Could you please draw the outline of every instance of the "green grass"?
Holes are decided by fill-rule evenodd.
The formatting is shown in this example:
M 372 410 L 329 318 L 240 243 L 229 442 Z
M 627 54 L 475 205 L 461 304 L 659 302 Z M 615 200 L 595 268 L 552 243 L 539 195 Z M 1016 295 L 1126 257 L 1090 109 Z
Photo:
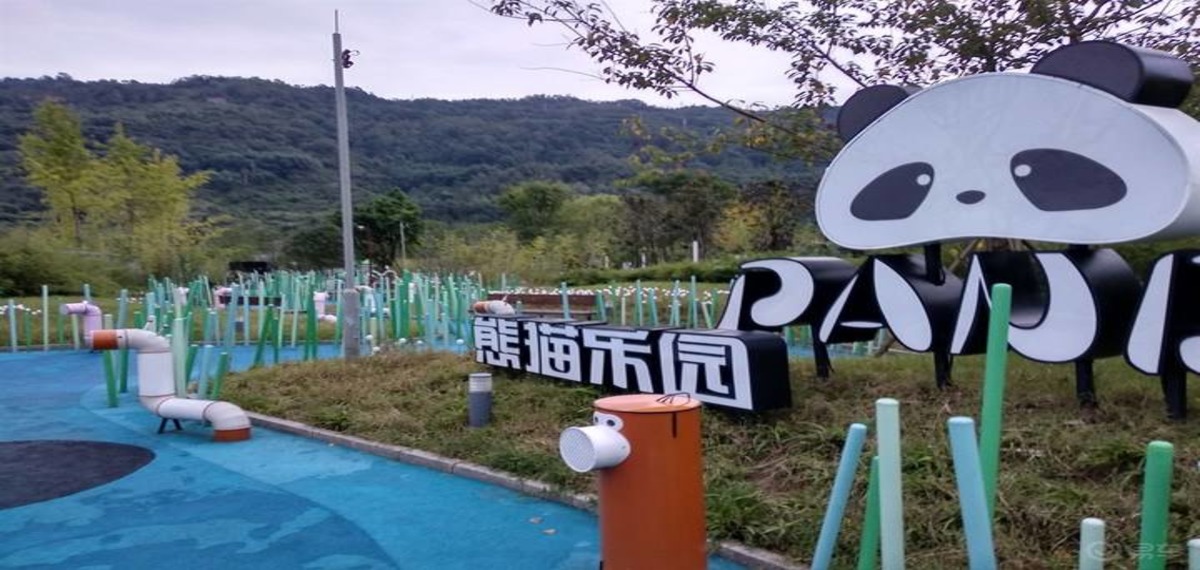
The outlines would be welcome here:
M 875 398 L 896 396 L 902 403 L 907 551 L 912 568 L 965 568 L 965 551 L 945 424 L 954 415 L 978 416 L 982 358 L 960 358 L 956 363 L 956 387 L 942 393 L 934 387 L 929 357 L 892 355 L 880 359 L 838 360 L 832 381 L 815 381 L 810 361 L 792 364 L 794 407 L 757 416 L 705 410 L 704 431 L 709 531 L 713 538 L 735 539 L 806 561 L 813 550 L 848 423 L 871 420 Z M 1146 443 L 1159 438 L 1176 444 L 1176 465 L 1171 511 L 1172 564 L 1183 567 L 1185 539 L 1200 536 L 1200 420 L 1183 423 L 1166 422 L 1157 380 L 1136 374 L 1117 358 L 1097 363 L 1097 382 L 1102 407 L 1085 413 L 1075 406 L 1071 366 L 1044 365 L 1013 358 L 1010 365 L 996 527 L 996 547 L 1005 568 L 1069 568 L 1075 563 L 1079 519 L 1093 515 L 1107 520 L 1113 567 L 1132 567 L 1137 550 L 1142 462 Z M 562 428 L 588 421 L 597 390 L 533 377 L 497 375 L 494 421 L 487 429 L 466 428 L 465 375 L 481 368 L 467 358 L 437 353 L 384 355 L 349 363 L 334 361 L 286 365 L 234 375 L 226 386 L 226 396 L 247 408 L 385 442 L 420 448 L 553 483 L 571 491 L 592 491 L 593 477 L 570 472 L 557 456 L 557 438 Z M 852 564 L 861 526 L 865 458 L 839 542 L 839 568 Z

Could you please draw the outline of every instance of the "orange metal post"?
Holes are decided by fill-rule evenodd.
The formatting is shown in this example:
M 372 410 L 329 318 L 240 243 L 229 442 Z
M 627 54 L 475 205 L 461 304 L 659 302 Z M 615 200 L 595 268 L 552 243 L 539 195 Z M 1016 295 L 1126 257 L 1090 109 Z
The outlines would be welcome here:
M 612 468 L 599 470 L 599 510 L 603 570 L 698 570 L 706 567 L 706 543 L 705 512 L 700 431 L 700 403 L 685 396 L 668 397 L 638 394 L 610 397 L 597 400 L 594 405 L 597 412 L 617 415 L 623 423 L 620 432 L 630 443 L 631 452 L 626 460 Z

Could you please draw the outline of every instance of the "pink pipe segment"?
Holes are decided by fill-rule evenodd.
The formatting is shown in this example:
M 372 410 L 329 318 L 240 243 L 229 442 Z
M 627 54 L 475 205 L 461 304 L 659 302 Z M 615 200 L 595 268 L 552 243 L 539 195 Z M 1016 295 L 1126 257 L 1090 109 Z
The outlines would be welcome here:
M 83 316 L 83 333 L 85 339 L 90 338 L 93 332 L 102 328 L 102 312 L 99 307 L 86 301 L 76 303 L 65 303 L 60 306 L 60 313 L 63 315 L 79 315 Z
M 215 289 L 214 294 L 213 307 L 217 309 L 223 309 L 225 306 L 221 299 L 225 295 L 230 295 L 232 291 L 231 288 L 222 286 Z
M 323 318 L 325 314 L 328 294 L 324 292 L 315 292 L 313 295 L 314 305 L 315 311 L 319 318 Z

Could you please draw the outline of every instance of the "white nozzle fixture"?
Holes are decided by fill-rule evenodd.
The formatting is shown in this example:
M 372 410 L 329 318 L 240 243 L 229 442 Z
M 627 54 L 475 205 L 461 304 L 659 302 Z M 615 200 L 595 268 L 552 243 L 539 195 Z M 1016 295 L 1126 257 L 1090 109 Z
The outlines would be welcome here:
M 138 389 L 139 403 L 153 414 L 166 419 L 206 420 L 214 427 L 214 439 L 218 441 L 241 441 L 249 438 L 251 426 L 248 416 L 241 408 L 228 402 L 177 397 L 174 378 L 173 357 L 169 340 L 149 330 L 135 329 L 97 331 L 87 339 L 92 348 L 99 350 L 126 348 L 137 350 Z
M 560 455 L 569 468 L 580 473 L 617 466 L 627 458 L 631 451 L 630 443 L 619 431 L 606 426 L 594 425 L 592 426 L 567 428 L 560 436 L 559 447 Z
M 473 304 L 472 308 L 475 313 L 482 314 L 505 315 L 511 315 L 515 314 L 515 309 L 512 305 L 505 301 L 499 300 L 492 300 L 490 301 L 480 301 Z

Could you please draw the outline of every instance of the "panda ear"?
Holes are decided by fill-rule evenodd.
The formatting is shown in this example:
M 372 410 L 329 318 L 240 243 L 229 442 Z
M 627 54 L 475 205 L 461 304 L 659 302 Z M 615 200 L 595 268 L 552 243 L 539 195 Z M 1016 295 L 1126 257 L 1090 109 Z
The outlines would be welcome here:
M 916 92 L 917 88 L 903 87 L 892 85 L 877 85 L 861 89 L 849 98 L 841 108 L 837 117 L 837 129 L 840 136 L 846 143 L 878 118 L 912 94 Z
M 1176 108 L 1185 100 L 1194 81 L 1189 63 L 1165 52 L 1129 46 L 1106 41 L 1088 41 L 1061 47 L 1047 54 L 1032 68 L 1031 73 L 1058 77 L 1075 81 L 1102 90 L 1131 103 Z

